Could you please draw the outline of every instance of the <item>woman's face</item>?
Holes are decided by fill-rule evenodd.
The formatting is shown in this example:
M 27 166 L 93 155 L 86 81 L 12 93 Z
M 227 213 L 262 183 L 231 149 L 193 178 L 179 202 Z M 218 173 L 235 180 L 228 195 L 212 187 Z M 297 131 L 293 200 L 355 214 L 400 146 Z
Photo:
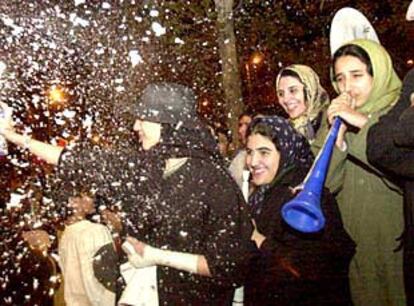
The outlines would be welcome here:
M 305 113 L 307 109 L 304 93 L 304 86 L 296 77 L 290 76 L 285 76 L 279 79 L 277 94 L 279 103 L 288 115 L 290 119 L 295 119 L 299 117 Z
M 355 100 L 355 105 L 357 108 L 363 105 L 367 101 L 370 94 L 372 90 L 373 82 L 373 78 L 368 72 L 366 64 L 362 62 L 359 58 L 350 55 L 346 55 L 338 58 L 334 64 L 335 80 L 338 86 L 340 93 L 346 92 L 350 94 Z
M 263 136 L 259 134 L 251 134 L 247 140 L 247 144 L 246 148 L 247 152 L 246 163 L 248 168 L 251 173 L 253 183 L 257 186 L 268 184 L 272 182 L 276 175 L 279 167 L 280 158 L 280 154 L 276 148 L 273 142 L 267 137 Z
M 158 143 L 159 143 L 161 136 L 161 125 L 162 124 L 153 122 L 137 119 L 134 124 L 133 129 L 138 135 L 139 141 L 141 144 L 144 150 L 148 150 L 154 146 Z

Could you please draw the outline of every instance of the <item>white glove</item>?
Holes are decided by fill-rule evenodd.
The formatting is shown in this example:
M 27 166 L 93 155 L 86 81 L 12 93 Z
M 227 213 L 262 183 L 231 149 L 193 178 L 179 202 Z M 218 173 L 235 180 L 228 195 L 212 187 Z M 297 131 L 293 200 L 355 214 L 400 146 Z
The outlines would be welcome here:
M 134 267 L 139 268 L 151 266 L 156 265 L 166 266 L 192 273 L 198 273 L 198 255 L 189 253 L 178 252 L 160 249 L 152 247 L 148 245 L 145 246 L 143 255 L 142 256 L 137 253 L 136 252 L 133 246 L 130 242 L 127 241 L 123 243 L 122 248 L 128 255 L 128 260 Z
M 133 246 L 129 241 L 125 241 L 122 245 L 122 247 L 123 251 L 127 254 L 128 260 L 131 264 L 133 266 L 136 268 L 142 268 L 156 265 L 154 262 L 138 254 Z

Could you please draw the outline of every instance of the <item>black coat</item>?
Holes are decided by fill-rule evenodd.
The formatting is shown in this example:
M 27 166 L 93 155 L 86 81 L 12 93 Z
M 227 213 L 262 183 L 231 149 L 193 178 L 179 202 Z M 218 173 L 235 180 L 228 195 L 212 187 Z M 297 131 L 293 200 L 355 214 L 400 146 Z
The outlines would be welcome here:
M 414 131 L 414 107 L 410 107 L 410 96 L 414 91 L 414 68 L 406 76 L 403 83 L 402 93 L 399 100 L 392 110 L 380 118 L 378 122 L 372 126 L 368 133 L 367 140 L 367 155 L 369 162 L 388 175 L 392 179 L 403 187 L 404 193 L 404 217 L 405 227 L 404 232 L 401 238 L 404 255 L 404 275 L 405 289 L 407 297 L 407 305 L 414 305 Z
M 99 193 L 114 202 L 120 202 L 124 213 L 124 221 L 128 234 L 154 247 L 177 251 L 205 255 L 212 277 L 204 277 L 167 267 L 157 266 L 159 305 L 231 305 L 233 292 L 236 286 L 241 285 L 244 280 L 248 265 L 255 250 L 254 244 L 250 239 L 252 232 L 251 218 L 240 190 L 215 155 L 204 149 L 194 149 L 185 142 L 187 148 L 172 144 L 174 148 L 173 153 L 188 158 L 186 163 L 168 177 L 163 176 L 165 158 L 163 150 L 154 150 L 150 154 L 145 152 L 141 154 L 135 150 L 123 152 L 111 152 L 98 149 L 72 151 L 65 155 L 60 164 L 60 177 L 65 181 L 79 174 L 79 170 L 84 169 L 81 173 L 86 184 L 95 186 Z
M 170 268 L 158 267 L 160 305 L 231 305 L 233 290 L 236 284 L 242 285 L 254 244 L 250 240 L 252 230 L 250 218 L 238 188 L 226 172 L 216 165 L 203 159 L 191 158 L 187 163 L 171 176 L 162 180 L 162 186 L 159 201 L 164 204 L 154 229 L 146 233 L 136 233 L 143 240 L 156 247 L 165 247 L 170 250 L 198 254 L 203 254 L 206 258 L 213 277 L 209 278 L 187 273 Z
M 349 263 L 355 251 L 355 244 L 344 229 L 336 201 L 328 191 L 324 190 L 322 209 L 326 219 L 326 225 L 322 231 L 312 234 L 301 233 L 288 226 L 281 217 L 281 207 L 293 197 L 290 188 L 298 185 L 305 177 L 307 169 L 295 169 L 287 174 L 274 186 L 267 192 L 260 213 L 252 213 L 258 229 L 266 238 L 261 247 L 261 255 L 258 261 L 251 265 L 249 280 L 245 287 L 246 305 L 352 305 L 351 301 L 348 280 L 348 271 Z

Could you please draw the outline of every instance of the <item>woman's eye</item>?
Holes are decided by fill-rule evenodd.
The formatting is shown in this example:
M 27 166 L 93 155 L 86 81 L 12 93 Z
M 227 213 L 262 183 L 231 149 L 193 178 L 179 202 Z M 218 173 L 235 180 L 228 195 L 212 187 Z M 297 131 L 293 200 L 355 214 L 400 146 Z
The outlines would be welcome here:
M 260 154 L 260 155 L 264 157 L 269 155 L 269 152 L 265 151 L 261 151 Z

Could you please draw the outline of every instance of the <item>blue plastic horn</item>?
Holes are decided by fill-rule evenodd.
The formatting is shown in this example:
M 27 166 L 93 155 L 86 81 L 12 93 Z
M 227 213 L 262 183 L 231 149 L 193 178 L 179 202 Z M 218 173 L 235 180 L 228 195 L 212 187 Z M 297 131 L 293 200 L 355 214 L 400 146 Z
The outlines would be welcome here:
M 320 203 L 324 185 L 332 153 L 342 120 L 337 117 L 334 121 L 333 125 L 326 139 L 323 147 L 314 163 L 303 184 L 303 188 L 295 198 L 283 205 L 281 212 L 283 218 L 288 225 L 301 232 L 310 233 L 321 231 L 325 224 L 325 218 L 322 212 Z

